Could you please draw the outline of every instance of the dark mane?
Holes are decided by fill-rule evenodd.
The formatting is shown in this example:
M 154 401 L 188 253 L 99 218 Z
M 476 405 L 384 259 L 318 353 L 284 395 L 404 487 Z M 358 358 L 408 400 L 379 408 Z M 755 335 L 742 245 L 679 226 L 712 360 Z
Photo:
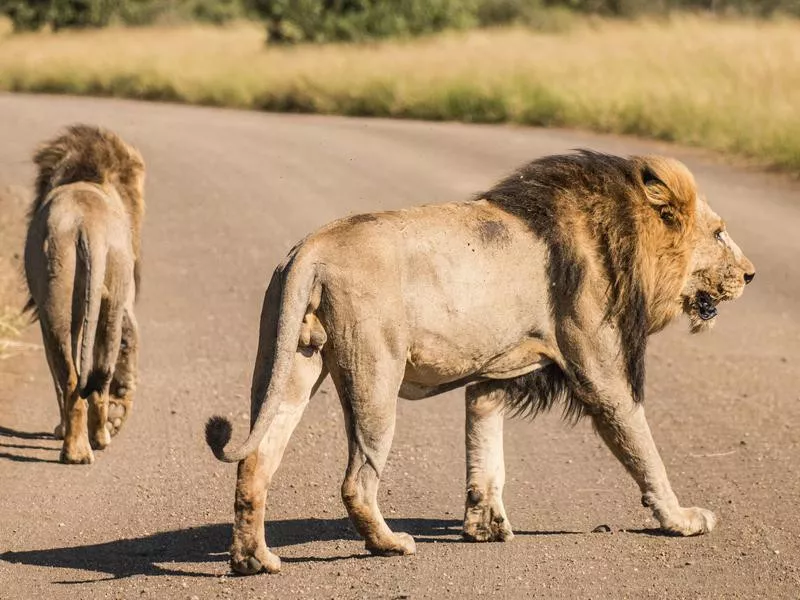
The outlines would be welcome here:
M 127 144 L 118 136 L 112 132 L 95 126 L 77 124 L 68 127 L 63 134 L 39 147 L 34 155 L 33 160 L 38 169 L 35 185 L 35 197 L 30 212 L 30 216 L 39 209 L 49 193 L 57 187 L 78 182 L 94 183 L 101 185 L 108 183 L 114 185 L 129 208 L 142 203 L 137 190 L 138 181 L 144 170 L 144 163 L 140 153 Z
M 119 194 L 127 210 L 134 233 L 133 239 L 135 256 L 134 277 L 137 295 L 140 287 L 139 232 L 144 211 L 144 200 L 141 189 L 145 166 L 141 154 L 112 131 L 90 125 L 76 124 L 70 126 L 59 136 L 41 145 L 34 154 L 33 161 L 37 168 L 34 199 L 28 212 L 28 225 L 41 208 L 51 191 L 61 186 L 79 182 L 113 186 Z M 23 309 L 23 313 L 29 313 L 34 320 L 38 318 L 34 300 L 29 297 Z
M 637 190 L 641 189 L 641 177 L 633 160 L 584 150 L 574 154 L 551 156 L 531 162 L 480 196 L 524 221 L 538 238 L 544 241 L 549 251 L 548 266 L 550 306 L 556 321 L 576 315 L 578 294 L 586 283 L 587 252 L 576 232 L 587 231 L 592 245 L 602 261 L 608 283 L 606 318 L 618 328 L 628 383 L 634 400 L 640 402 L 644 397 L 646 343 L 649 332 L 649 319 L 645 293 L 642 287 L 638 263 Z M 577 365 L 569 365 L 567 374 L 552 366 L 511 381 L 506 386 L 512 411 L 535 413 L 548 408 L 559 398 L 567 399 L 567 416 L 581 416 L 580 403 L 570 388 L 578 389 L 588 384 Z

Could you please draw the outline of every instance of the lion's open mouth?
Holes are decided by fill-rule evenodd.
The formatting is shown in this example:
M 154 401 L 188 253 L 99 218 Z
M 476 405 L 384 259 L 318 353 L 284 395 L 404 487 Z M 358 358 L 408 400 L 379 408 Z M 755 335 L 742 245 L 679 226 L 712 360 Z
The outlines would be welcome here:
M 697 292 L 694 303 L 699 317 L 703 320 L 706 321 L 710 320 L 717 316 L 718 312 L 713 298 L 706 292 Z

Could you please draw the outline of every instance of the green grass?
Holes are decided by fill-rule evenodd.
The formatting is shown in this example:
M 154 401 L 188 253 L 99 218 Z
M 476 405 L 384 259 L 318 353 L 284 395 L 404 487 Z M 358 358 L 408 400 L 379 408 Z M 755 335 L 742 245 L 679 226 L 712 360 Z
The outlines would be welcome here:
M 754 159 L 763 164 L 800 172 L 800 21 L 715 20 L 682 16 L 668 21 L 586 22 L 559 34 L 543 34 L 521 29 L 503 29 L 450 33 L 414 40 L 365 45 L 342 45 L 266 48 L 260 25 L 240 24 L 224 28 L 184 27 L 87 31 L 0 37 L 0 90 L 107 96 L 279 111 L 573 127 L 674 141 Z

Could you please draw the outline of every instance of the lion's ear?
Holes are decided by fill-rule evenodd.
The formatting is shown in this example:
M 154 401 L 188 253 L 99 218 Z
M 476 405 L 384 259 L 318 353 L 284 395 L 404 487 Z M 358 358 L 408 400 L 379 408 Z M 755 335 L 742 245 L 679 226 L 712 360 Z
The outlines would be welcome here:
M 658 212 L 661 219 L 667 226 L 672 227 L 676 224 L 676 217 L 674 209 L 670 202 L 673 195 L 665 182 L 664 183 L 646 163 L 642 168 L 640 173 L 645 192 L 646 199 L 653 208 Z
M 641 175 L 642 181 L 646 188 L 658 189 L 658 187 L 667 188 L 666 184 L 660 179 L 650 167 L 649 165 L 645 164 L 641 170 Z
M 639 173 L 645 197 L 649 205 L 659 214 L 659 218 L 670 228 L 680 228 L 685 220 L 690 217 L 696 192 L 693 178 L 687 168 L 677 161 L 660 157 L 644 157 L 639 164 Z

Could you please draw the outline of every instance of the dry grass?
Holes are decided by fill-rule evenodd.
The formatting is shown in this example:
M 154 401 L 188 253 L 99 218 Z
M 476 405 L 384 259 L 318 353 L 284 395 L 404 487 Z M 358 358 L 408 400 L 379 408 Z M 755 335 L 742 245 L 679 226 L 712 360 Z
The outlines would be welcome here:
M 753 158 L 767 164 L 800 171 L 800 22 L 714 21 L 685 17 L 666 22 L 599 23 L 579 25 L 563 34 L 541 34 L 515 29 L 448 34 L 419 40 L 362 46 L 316 46 L 267 50 L 260 26 L 243 24 L 221 29 L 190 27 L 11 36 L 0 38 L 0 89 L 104 95 L 272 110 L 583 127 L 600 131 L 634 134 L 696 145 Z
M 28 323 L 28 319 L 22 315 L 20 310 L 23 306 L 25 297 L 21 263 L 21 259 L 24 237 L 24 217 L 25 207 L 24 194 L 21 189 L 0 189 L 0 360 L 6 357 L 21 344 L 16 339 Z

